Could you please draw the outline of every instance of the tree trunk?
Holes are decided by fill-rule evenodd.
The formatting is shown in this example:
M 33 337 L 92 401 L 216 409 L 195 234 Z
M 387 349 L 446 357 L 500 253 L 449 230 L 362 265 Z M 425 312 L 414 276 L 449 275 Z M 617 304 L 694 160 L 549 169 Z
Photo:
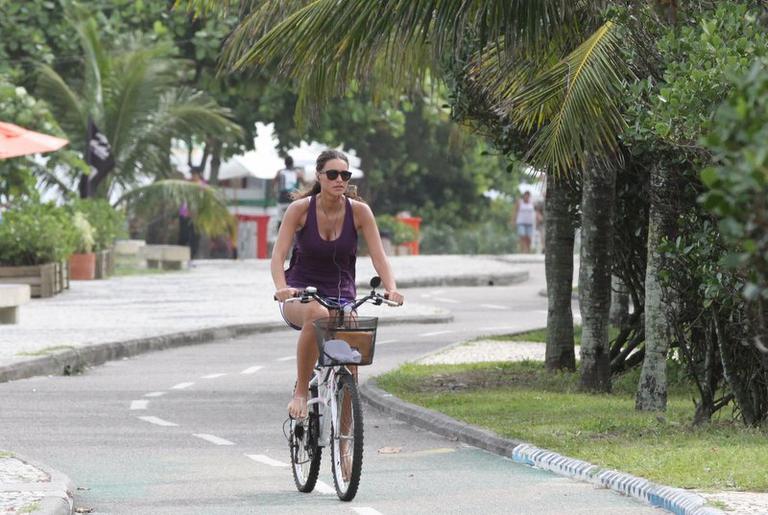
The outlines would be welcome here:
M 666 411 L 667 390 L 666 363 L 672 332 L 666 313 L 669 309 L 674 309 L 671 299 L 664 298 L 661 283 L 661 274 L 665 267 L 664 258 L 660 248 L 665 239 L 674 240 L 676 232 L 676 205 L 678 201 L 676 193 L 676 181 L 671 171 L 656 166 L 651 170 L 650 181 L 650 201 L 645 290 L 645 317 L 646 349 L 636 399 L 636 409 L 643 411 Z
M 629 292 L 627 287 L 618 276 L 613 275 L 612 280 L 611 304 L 609 318 L 611 324 L 617 327 L 623 326 L 627 321 L 629 317 Z
M 604 170 L 593 166 L 584 171 L 582 191 L 582 217 L 580 271 L 579 277 L 580 307 L 582 317 L 581 362 L 581 387 L 586 391 L 607 392 L 611 391 L 609 333 L 609 313 L 611 301 L 611 283 L 613 224 L 616 194 L 615 190 L 616 176 L 616 169 Z
M 210 168 L 210 174 L 208 182 L 210 186 L 218 186 L 219 180 L 219 173 L 221 162 L 222 144 L 220 140 L 213 140 L 209 143 L 212 145 Z
M 546 351 L 545 360 L 547 371 L 568 369 L 575 370 L 575 360 L 573 326 L 573 316 L 571 307 L 572 299 L 574 237 L 574 221 L 571 207 L 573 195 L 565 181 L 552 178 L 547 183 L 545 207 L 545 265 L 548 303 Z

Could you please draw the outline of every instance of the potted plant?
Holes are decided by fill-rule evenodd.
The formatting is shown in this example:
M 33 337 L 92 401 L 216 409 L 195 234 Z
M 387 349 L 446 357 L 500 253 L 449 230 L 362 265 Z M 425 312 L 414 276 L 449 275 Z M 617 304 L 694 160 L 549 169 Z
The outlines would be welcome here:
M 96 256 L 96 265 L 95 279 L 105 278 L 112 274 L 114 264 L 113 251 L 115 240 L 125 232 L 125 217 L 123 213 L 112 207 L 106 199 L 79 199 L 72 204 L 72 209 L 83 214 L 93 229 L 93 250 Z
M 69 257 L 70 269 L 70 277 L 74 280 L 91 280 L 95 278 L 96 262 L 96 256 L 93 251 L 94 243 L 94 233 L 93 228 L 84 215 L 77 210 L 72 217 L 72 222 L 76 237 L 76 251 Z
M 55 205 L 28 201 L 15 204 L 3 213 L 0 219 L 0 278 L 5 282 L 24 284 L 30 284 L 33 297 L 49 297 L 61 291 L 63 287 L 56 270 L 57 264 L 68 257 L 74 249 L 74 233 L 68 213 Z

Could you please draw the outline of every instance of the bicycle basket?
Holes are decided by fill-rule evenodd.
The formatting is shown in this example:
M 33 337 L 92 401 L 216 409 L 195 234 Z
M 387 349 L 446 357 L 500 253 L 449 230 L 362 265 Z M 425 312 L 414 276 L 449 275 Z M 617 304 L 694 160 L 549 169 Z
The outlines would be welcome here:
M 318 362 L 320 366 L 355 365 L 370 365 L 373 360 L 378 319 L 377 317 L 363 317 L 351 316 L 341 320 L 337 317 L 332 317 L 316 320 L 314 324 L 319 354 Z M 340 340 L 347 343 L 348 349 L 344 345 L 339 343 Z

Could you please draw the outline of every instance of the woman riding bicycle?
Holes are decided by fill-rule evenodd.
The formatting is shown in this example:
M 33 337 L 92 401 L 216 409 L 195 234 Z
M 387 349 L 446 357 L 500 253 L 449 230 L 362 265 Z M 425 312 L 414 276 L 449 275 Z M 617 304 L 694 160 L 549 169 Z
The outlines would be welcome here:
M 341 308 L 356 297 L 355 268 L 358 232 L 364 236 L 375 270 L 379 276 L 390 300 L 402 304 L 404 297 L 397 291 L 394 277 L 383 246 L 371 208 L 346 188 L 351 175 L 347 155 L 335 150 L 326 150 L 319 155 L 316 162 L 316 182 L 310 190 L 297 196 L 285 212 L 272 255 L 271 272 L 276 289 L 275 298 L 281 302 L 281 311 L 288 325 L 301 331 L 297 345 L 297 380 L 292 399 L 288 406 L 289 415 L 294 418 L 303 418 L 307 416 L 308 381 L 318 356 L 313 321 L 330 316 L 329 310 L 314 301 L 307 303 L 282 303 L 308 286 L 315 286 L 321 296 L 334 300 Z M 291 245 L 295 241 L 288 270 L 283 269 Z

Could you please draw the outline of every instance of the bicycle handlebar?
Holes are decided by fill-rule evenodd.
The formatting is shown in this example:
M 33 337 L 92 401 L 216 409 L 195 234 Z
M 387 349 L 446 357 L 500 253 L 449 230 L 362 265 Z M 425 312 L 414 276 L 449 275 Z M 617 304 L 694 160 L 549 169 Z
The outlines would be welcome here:
M 308 287 L 300 291 L 293 297 L 285 300 L 286 303 L 291 302 L 299 302 L 306 303 L 314 300 L 328 309 L 332 309 L 337 310 L 344 307 L 328 303 L 325 299 L 318 294 L 316 287 Z M 396 307 L 402 304 L 389 300 L 387 297 L 376 292 L 374 287 L 369 294 L 356 300 L 350 304 L 352 310 L 355 310 L 366 302 L 370 302 L 375 305 L 379 305 L 384 304 Z

